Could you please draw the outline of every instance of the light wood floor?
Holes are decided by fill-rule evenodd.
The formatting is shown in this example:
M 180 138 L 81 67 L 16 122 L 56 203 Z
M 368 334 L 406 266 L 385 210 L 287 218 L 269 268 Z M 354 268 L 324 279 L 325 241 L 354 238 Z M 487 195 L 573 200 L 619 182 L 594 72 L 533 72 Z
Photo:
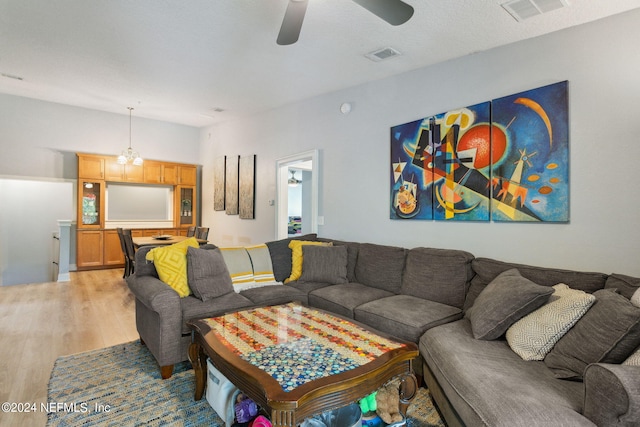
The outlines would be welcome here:
M 36 413 L 6 413 L 0 410 L 0 426 L 40 427 L 46 425 L 46 413 L 40 412 L 40 403 L 47 403 L 47 388 L 50 374 L 56 359 L 61 356 L 110 346 L 138 339 L 135 324 L 134 298 L 122 277 L 123 269 L 112 269 L 77 272 L 71 272 L 71 282 L 32 284 L 0 287 L 0 402 L 37 403 Z

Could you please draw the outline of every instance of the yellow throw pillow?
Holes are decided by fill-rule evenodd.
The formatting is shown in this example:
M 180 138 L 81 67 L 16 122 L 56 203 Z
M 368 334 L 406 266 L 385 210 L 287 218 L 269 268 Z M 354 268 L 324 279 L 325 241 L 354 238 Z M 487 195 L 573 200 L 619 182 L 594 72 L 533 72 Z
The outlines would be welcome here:
M 302 246 L 305 245 L 311 245 L 332 246 L 331 242 L 304 241 L 302 240 L 291 240 L 288 245 L 292 252 L 292 265 L 291 274 L 288 278 L 284 280 L 284 283 L 288 283 L 292 281 L 298 280 L 302 274 L 303 257 Z
M 191 291 L 188 285 L 187 270 L 187 260 L 186 256 L 188 247 L 198 248 L 199 244 L 194 236 L 172 245 L 156 247 L 147 253 L 146 259 L 153 262 L 158 273 L 159 278 L 177 292 L 181 298 L 190 295 Z

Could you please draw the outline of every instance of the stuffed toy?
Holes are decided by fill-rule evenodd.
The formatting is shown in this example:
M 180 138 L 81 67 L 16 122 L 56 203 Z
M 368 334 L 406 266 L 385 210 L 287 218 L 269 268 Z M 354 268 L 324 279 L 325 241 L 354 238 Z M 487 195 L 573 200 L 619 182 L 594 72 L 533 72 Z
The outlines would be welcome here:
M 240 392 L 237 397 L 237 402 L 235 405 L 235 411 L 237 423 L 233 427 L 248 427 L 252 421 L 256 418 L 258 411 L 256 403 Z
M 387 424 L 391 424 L 398 423 L 404 420 L 403 416 L 400 412 L 400 401 L 398 384 L 393 382 L 392 382 L 385 385 L 378 390 L 375 396 L 376 406 L 376 412 L 381 419 Z

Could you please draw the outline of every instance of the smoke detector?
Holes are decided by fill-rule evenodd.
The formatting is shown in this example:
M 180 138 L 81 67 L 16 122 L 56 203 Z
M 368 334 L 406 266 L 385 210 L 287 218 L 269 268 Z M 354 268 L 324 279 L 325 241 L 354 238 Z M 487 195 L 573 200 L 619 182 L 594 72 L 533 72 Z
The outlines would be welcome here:
M 520 22 L 535 16 L 569 6 L 569 0 L 513 0 L 502 4 L 501 6 L 518 21 Z

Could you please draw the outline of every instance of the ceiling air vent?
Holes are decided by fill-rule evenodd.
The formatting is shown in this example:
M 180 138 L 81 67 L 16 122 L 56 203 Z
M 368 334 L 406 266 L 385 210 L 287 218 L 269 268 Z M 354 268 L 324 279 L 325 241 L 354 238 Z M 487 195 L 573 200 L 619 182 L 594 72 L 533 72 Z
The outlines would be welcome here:
M 518 21 L 523 21 L 531 17 L 569 6 L 568 0 L 513 0 L 502 4 L 502 7 L 514 17 Z
M 364 56 L 373 61 L 377 62 L 391 58 L 400 55 L 401 53 L 395 49 L 390 47 L 380 49 L 369 53 Z

